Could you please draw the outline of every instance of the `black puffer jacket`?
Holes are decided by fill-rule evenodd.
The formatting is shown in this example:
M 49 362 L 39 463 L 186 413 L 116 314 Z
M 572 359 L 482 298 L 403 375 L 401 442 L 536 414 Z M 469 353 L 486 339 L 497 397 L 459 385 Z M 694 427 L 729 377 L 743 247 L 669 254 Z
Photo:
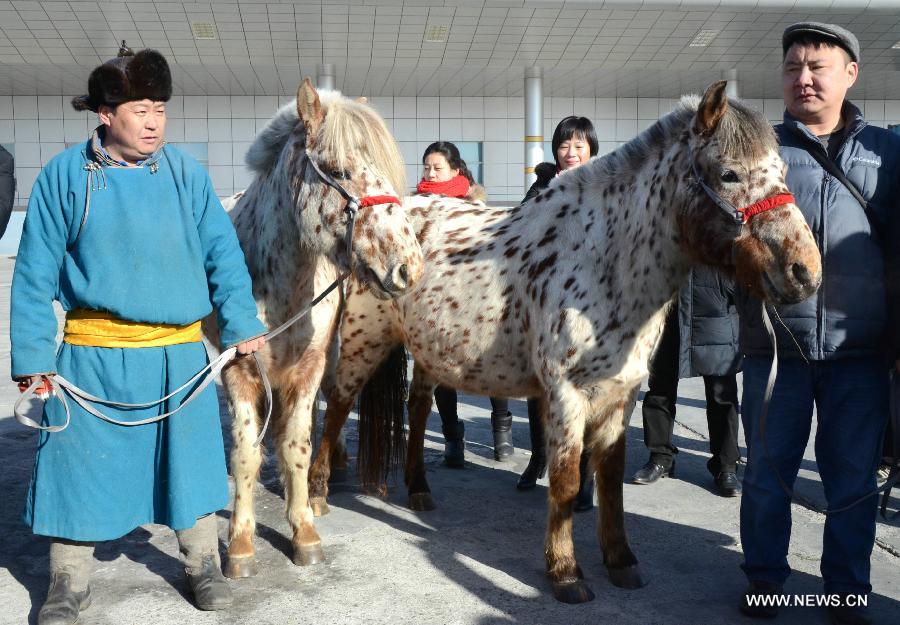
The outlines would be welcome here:
M 836 163 L 868 202 L 873 218 L 871 222 L 857 200 L 841 183 L 826 172 L 810 154 L 809 150 L 825 151 L 818 138 L 804 125 L 785 112 L 784 124 L 776 126 L 781 155 L 788 167 L 786 182 L 812 231 L 822 255 L 823 281 L 817 293 L 801 303 L 776 307 L 807 360 L 817 360 L 884 355 L 890 349 L 896 359 L 900 308 L 897 275 L 890 271 L 896 265 L 900 246 L 900 136 L 867 124 L 858 108 L 846 101 L 843 113 L 847 135 L 835 159 Z M 741 349 L 745 354 L 771 355 L 771 345 L 761 321 L 760 301 L 739 290 L 737 300 L 741 321 Z M 772 314 L 780 357 L 799 358 L 798 346 Z
M 740 370 L 740 353 L 738 348 L 739 322 L 734 300 L 734 290 L 732 282 L 708 266 L 695 266 L 690 273 L 687 282 L 680 290 L 677 299 L 680 341 L 679 360 L 679 379 L 707 375 L 720 376 L 735 374 Z
M 11 154 L 0 145 L 0 238 L 5 233 L 12 211 L 15 193 L 14 160 Z
M 535 174 L 537 178 L 526 194 L 522 201 L 524 203 L 536 196 L 549 185 L 557 173 L 557 165 L 549 162 L 542 162 L 535 167 Z

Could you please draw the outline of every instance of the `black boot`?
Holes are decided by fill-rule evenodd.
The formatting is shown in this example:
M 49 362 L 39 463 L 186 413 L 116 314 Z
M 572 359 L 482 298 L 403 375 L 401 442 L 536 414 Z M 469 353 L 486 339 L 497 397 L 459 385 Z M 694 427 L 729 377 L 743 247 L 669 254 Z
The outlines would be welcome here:
M 504 414 L 492 413 L 491 417 L 494 445 L 494 459 L 501 462 L 512 456 L 514 452 L 511 429 L 512 423 L 512 414 L 508 411 Z
M 448 467 L 457 468 L 464 468 L 464 462 L 465 440 L 464 442 L 465 430 L 464 423 L 458 420 L 453 431 L 443 428 L 445 440 L 445 448 L 444 455 L 445 463 Z
M 594 476 L 590 461 L 590 451 L 583 451 L 581 455 L 579 468 L 580 480 L 579 490 L 575 500 L 574 511 L 579 512 L 590 511 L 593 507 L 594 481 Z
M 530 490 L 535 488 L 537 480 L 543 477 L 546 471 L 546 456 L 543 424 L 541 420 L 538 408 L 538 399 L 528 399 L 528 416 L 532 455 L 526 468 L 520 477 L 516 486 L 518 490 Z
M 71 583 L 69 572 L 58 570 L 51 573 L 51 582 L 47 597 L 38 615 L 38 625 L 73 625 L 78 620 L 80 612 L 88 608 L 91 602 L 91 594 L 89 585 L 83 592 L 73 592 L 70 587 Z

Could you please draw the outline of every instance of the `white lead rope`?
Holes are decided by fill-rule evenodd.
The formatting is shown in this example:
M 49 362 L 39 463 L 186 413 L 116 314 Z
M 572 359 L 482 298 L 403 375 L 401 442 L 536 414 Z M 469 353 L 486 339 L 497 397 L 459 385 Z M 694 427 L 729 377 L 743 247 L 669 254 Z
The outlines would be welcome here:
M 233 346 L 227 349 L 177 389 L 162 398 L 147 403 L 133 403 L 119 402 L 97 397 L 81 389 L 61 375 L 41 376 L 24 391 L 14 405 L 14 416 L 19 423 L 28 427 L 52 433 L 60 432 L 68 427 L 71 417 L 70 408 L 65 397 L 66 393 L 89 414 L 115 425 L 132 427 L 149 424 L 161 421 L 185 408 L 211 384 L 226 365 L 237 356 L 237 348 Z M 135 409 L 150 408 L 164 403 L 199 381 L 199 385 L 173 410 L 153 417 L 134 421 L 123 421 L 108 416 L 90 404 L 92 402 L 119 409 Z M 66 416 L 64 424 L 44 426 L 27 416 L 21 406 L 35 394 L 45 402 L 54 396 L 63 404 Z M 349 273 L 344 273 L 302 310 L 274 329 L 260 336 L 270 340 L 276 337 L 307 314 L 348 277 Z M 259 436 L 253 446 L 258 446 L 266 433 L 272 413 L 272 388 L 257 352 L 253 352 L 265 391 L 267 403 L 267 414 Z M 35 392 L 44 386 L 44 380 L 48 380 L 51 390 L 51 395 L 42 397 Z

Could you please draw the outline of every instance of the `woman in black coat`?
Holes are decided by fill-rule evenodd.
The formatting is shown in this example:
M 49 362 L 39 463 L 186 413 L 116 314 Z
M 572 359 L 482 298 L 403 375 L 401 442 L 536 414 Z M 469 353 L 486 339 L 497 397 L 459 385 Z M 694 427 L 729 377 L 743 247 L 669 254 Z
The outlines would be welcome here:
M 544 190 L 559 173 L 582 165 L 598 153 L 599 145 L 594 128 L 590 120 L 584 117 L 570 116 L 560 121 L 553 134 L 552 147 L 555 163 L 545 162 L 535 166 L 536 181 L 531 187 L 523 200 L 523 205 Z M 544 475 L 546 468 L 546 456 L 543 424 L 540 418 L 537 399 L 532 398 L 528 400 L 528 414 L 532 454 L 528 465 L 518 481 L 517 486 L 519 490 L 533 489 L 536 485 L 536 481 Z M 587 511 L 593 507 L 593 477 L 590 473 L 589 452 L 583 452 L 580 464 L 580 486 L 574 509 L 578 511 Z M 494 409 L 499 410 L 495 403 Z
M 711 268 L 699 266 L 690 271 L 688 282 L 680 291 L 667 317 L 660 343 L 650 364 L 649 389 L 644 397 L 642 411 L 645 444 L 650 452 L 649 461 L 631 478 L 634 484 L 651 484 L 665 476 L 674 476 L 675 456 L 678 451 L 672 442 L 679 378 L 703 376 L 707 404 L 706 408 L 711 455 L 707 467 L 714 479 L 716 493 L 726 497 L 736 496 L 741 492 L 736 473 L 736 464 L 740 457 L 737 441 L 738 433 L 738 403 L 736 374 L 740 367 L 738 340 L 739 331 L 733 284 Z

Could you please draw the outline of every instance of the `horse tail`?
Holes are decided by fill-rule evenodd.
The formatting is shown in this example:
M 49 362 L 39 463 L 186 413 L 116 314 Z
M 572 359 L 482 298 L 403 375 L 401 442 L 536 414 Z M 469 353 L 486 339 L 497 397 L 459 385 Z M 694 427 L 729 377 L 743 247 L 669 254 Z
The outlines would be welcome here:
M 387 358 L 378 368 L 363 388 L 359 397 L 359 440 L 358 471 L 363 489 L 380 491 L 384 488 L 389 473 L 395 470 L 404 463 L 406 447 L 404 424 L 404 411 L 408 394 L 407 355 L 403 345 L 399 345 L 390 352 Z

